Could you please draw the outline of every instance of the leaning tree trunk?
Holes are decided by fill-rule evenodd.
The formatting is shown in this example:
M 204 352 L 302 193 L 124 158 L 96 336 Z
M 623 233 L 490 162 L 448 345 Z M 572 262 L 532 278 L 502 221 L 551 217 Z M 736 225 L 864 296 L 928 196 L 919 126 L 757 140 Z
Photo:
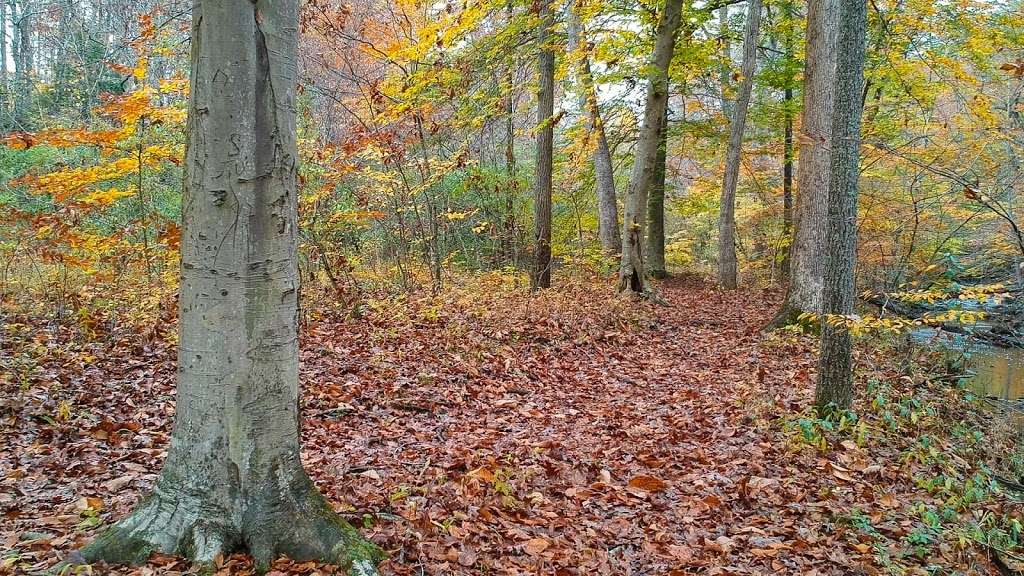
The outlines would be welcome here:
M 300 461 L 298 385 L 298 329 L 296 87 L 298 0 L 257 0 L 253 2 L 202 0 L 193 6 L 191 91 L 183 200 L 177 410 L 168 456 L 152 494 L 82 551 L 87 560 L 140 564 L 154 551 L 185 556 L 202 565 L 237 550 L 249 550 L 261 572 L 280 554 L 301 560 L 320 560 L 346 567 L 353 574 L 375 574 L 381 551 L 338 517 L 305 472 Z
M 823 296 L 824 314 L 822 321 L 820 358 L 815 403 L 820 412 L 833 408 L 846 409 L 852 404 L 852 337 L 844 323 L 836 321 L 839 316 L 849 317 L 853 313 L 855 286 L 854 274 L 857 232 L 856 228 L 862 107 L 860 95 L 864 82 L 864 67 L 867 11 L 865 0 L 841 0 L 841 29 L 837 46 L 838 51 L 834 110 L 832 126 L 832 152 L 830 164 L 830 193 L 826 226 L 826 259 Z
M 587 118 L 587 128 L 594 140 L 593 162 L 598 206 L 598 234 L 603 248 L 607 254 L 617 254 L 621 249 L 621 239 L 619 229 L 617 201 L 612 159 L 598 102 L 589 56 L 590 47 L 587 40 L 586 29 L 575 6 L 569 15 L 569 39 L 571 48 L 581 52 L 577 70 L 580 87 L 580 105 Z
M 654 178 L 649 195 L 647 220 L 648 228 L 646 254 L 648 271 L 651 277 L 659 279 L 667 277 L 665 258 L 664 208 L 666 184 L 667 141 L 668 129 L 668 108 L 667 103 L 663 112 L 659 134 L 659 144 L 656 157 Z
M 538 59 L 538 71 L 539 79 L 537 120 L 538 124 L 536 137 L 537 153 L 534 198 L 535 226 L 535 253 L 532 283 L 534 289 L 551 287 L 551 246 L 553 147 L 554 71 L 554 54 L 550 41 L 553 14 L 550 1 L 544 0 L 540 9 L 541 22 L 538 37 L 539 50 Z
M 825 223 L 827 214 L 831 149 L 831 125 L 835 93 L 836 55 L 836 41 L 840 28 L 838 0 L 809 0 L 807 8 L 806 57 L 804 76 L 802 121 L 800 128 L 796 183 L 797 190 L 793 239 L 789 250 L 790 276 L 787 295 L 772 325 L 781 326 L 793 322 L 803 312 L 821 313 L 825 254 Z
M 626 198 L 622 237 L 623 241 L 619 275 L 619 290 L 639 294 L 645 292 L 645 267 L 643 256 L 647 198 L 654 176 L 661 120 L 668 98 L 668 71 L 674 52 L 676 39 L 681 23 L 682 0 L 666 0 L 657 28 L 655 46 L 648 73 L 648 84 L 643 117 Z
M 754 75 L 756 71 L 756 54 L 759 31 L 761 7 L 761 0 L 749 0 L 744 39 L 744 53 L 741 68 L 742 78 L 732 118 L 729 143 L 727 153 L 718 225 L 719 233 L 719 282 L 725 289 L 734 289 L 738 286 L 737 275 L 735 203 L 747 110 L 751 95 Z

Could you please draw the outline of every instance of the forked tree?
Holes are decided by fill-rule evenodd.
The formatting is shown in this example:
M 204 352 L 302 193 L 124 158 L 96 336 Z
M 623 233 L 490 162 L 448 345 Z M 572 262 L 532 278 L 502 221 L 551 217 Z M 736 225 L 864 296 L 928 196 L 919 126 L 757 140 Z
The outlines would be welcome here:
M 638 294 L 645 293 L 644 239 L 648 197 L 655 175 L 660 128 L 668 98 L 668 73 L 681 23 L 682 0 L 666 0 L 659 18 L 655 39 L 655 46 L 648 68 L 648 83 L 640 132 L 638 137 L 630 181 L 626 194 L 619 276 L 619 289 L 624 292 Z
M 320 560 L 344 566 L 353 574 L 374 574 L 382 553 L 335 513 L 304 470 L 300 460 L 298 393 L 298 336 L 296 84 L 298 0 L 197 0 L 193 7 L 191 75 L 181 250 L 180 328 L 176 416 L 167 458 L 152 494 L 82 551 L 85 560 L 140 564 L 154 551 L 184 556 L 202 565 L 234 551 L 250 551 L 259 570 L 264 571 L 279 554 L 302 560 Z

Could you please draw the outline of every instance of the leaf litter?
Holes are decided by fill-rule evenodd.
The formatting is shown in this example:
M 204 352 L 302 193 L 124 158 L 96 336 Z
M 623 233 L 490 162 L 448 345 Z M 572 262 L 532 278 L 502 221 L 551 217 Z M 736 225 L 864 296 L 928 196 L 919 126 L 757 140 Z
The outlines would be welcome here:
M 693 279 L 674 279 L 660 286 L 667 307 L 624 300 L 599 281 L 581 279 L 535 296 L 499 277 L 484 277 L 467 287 L 435 296 L 368 299 L 353 313 L 322 307 L 305 310 L 301 354 L 304 462 L 319 487 L 344 517 L 388 551 L 385 574 L 837 574 L 928 573 L 936 567 L 966 573 L 995 573 L 990 547 L 955 543 L 955 534 L 932 529 L 928 547 L 910 537 L 922 530 L 922 509 L 934 508 L 942 498 L 920 481 L 933 463 L 906 457 L 913 438 L 868 441 L 826 430 L 807 441 L 805 413 L 812 396 L 816 361 L 814 338 L 761 333 L 780 296 L 776 291 L 719 291 Z M 39 574 L 70 554 L 131 507 L 154 484 L 168 441 L 174 401 L 175 350 L 171 328 L 145 338 L 125 333 L 89 342 L 67 327 L 39 327 L 26 317 L 9 324 L 0 438 L 0 549 L 4 550 L 0 573 Z M 892 394 L 938 398 L 961 421 L 984 418 L 954 390 L 932 386 L 890 358 L 859 353 L 858 405 L 874 403 L 862 391 L 867 378 L 893 382 Z M 1020 506 L 998 494 L 959 510 L 966 526 L 987 514 L 1020 519 Z M 191 569 L 180 559 L 157 555 L 142 567 L 96 567 L 101 574 L 183 574 Z M 994 440 L 950 465 L 968 477 L 987 461 L 995 467 L 1004 445 Z M 330 574 L 333 567 L 280 559 L 273 574 Z M 249 574 L 253 567 L 244 555 L 219 559 L 218 574 Z M 942 416 L 926 415 L 915 424 L 944 443 Z

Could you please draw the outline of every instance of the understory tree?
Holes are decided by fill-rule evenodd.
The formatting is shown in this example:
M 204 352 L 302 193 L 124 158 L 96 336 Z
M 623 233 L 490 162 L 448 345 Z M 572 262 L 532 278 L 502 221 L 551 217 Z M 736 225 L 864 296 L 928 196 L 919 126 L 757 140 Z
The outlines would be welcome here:
M 749 0 L 743 46 L 743 60 L 741 68 L 741 79 L 738 96 L 731 116 L 730 133 L 726 156 L 718 223 L 719 238 L 718 243 L 718 282 L 724 289 L 735 289 L 738 285 L 738 273 L 737 269 L 735 204 L 743 142 L 743 138 L 756 68 L 756 56 L 758 44 L 762 0 Z

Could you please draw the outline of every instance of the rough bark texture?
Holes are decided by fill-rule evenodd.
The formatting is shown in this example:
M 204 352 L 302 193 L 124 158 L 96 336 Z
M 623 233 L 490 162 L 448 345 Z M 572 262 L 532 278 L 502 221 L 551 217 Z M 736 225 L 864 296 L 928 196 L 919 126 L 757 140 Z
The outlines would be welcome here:
M 659 144 L 656 157 L 654 177 L 649 196 L 647 220 L 648 227 L 646 256 L 648 272 L 651 277 L 661 279 L 667 276 L 665 257 L 664 206 L 666 183 L 667 140 L 668 130 L 668 107 L 667 102 L 662 116 L 659 134 Z
M 860 95 L 864 82 L 863 74 L 866 33 L 866 0 L 841 0 L 841 20 L 843 24 L 839 37 L 834 112 L 832 127 L 833 142 L 830 166 L 830 191 L 826 227 L 826 259 L 823 296 L 825 318 L 822 323 L 821 350 L 815 399 L 819 411 L 831 408 L 848 409 L 852 402 L 852 336 L 843 324 L 826 321 L 831 314 L 848 316 L 853 313 L 855 286 L 854 275 L 857 231 L 856 227 L 862 106 Z
M 569 15 L 569 40 L 571 49 L 581 52 L 577 66 L 578 81 L 580 86 L 580 105 L 585 114 L 588 130 L 594 141 L 593 162 L 597 197 L 599 238 L 606 253 L 617 254 L 621 249 L 617 202 L 612 159 L 601 115 L 589 57 L 590 48 L 587 40 L 586 29 L 578 13 L 573 8 Z
M 801 312 L 822 313 L 822 286 L 824 270 L 825 225 L 829 191 L 829 168 L 831 153 L 831 132 L 836 66 L 836 40 L 839 30 L 838 0 L 809 0 L 807 5 L 806 52 L 803 93 L 803 107 L 796 178 L 797 190 L 793 240 L 790 247 L 790 281 L 787 296 L 773 324 L 779 326 L 793 322 Z
M 622 237 L 623 241 L 619 275 L 619 290 L 642 294 L 645 290 L 645 266 L 643 256 L 647 198 L 654 176 L 661 120 L 668 98 L 668 69 L 674 53 L 676 38 L 680 29 L 682 0 L 666 0 L 657 28 L 654 51 L 649 67 L 648 84 L 643 117 L 626 198 Z
M 756 67 L 756 53 L 760 26 L 761 0 L 749 0 L 743 47 L 744 52 L 741 73 L 742 77 L 732 117 L 729 142 L 727 152 L 718 224 L 719 238 L 719 256 L 718 261 L 720 285 L 727 289 L 735 289 L 738 284 L 737 273 L 735 203 L 746 118 Z
M 534 289 L 551 287 L 551 243 L 553 147 L 554 75 L 554 53 L 550 45 L 550 40 L 553 14 L 550 2 L 544 0 L 540 9 L 541 24 L 538 33 L 539 52 L 538 57 L 538 73 L 539 77 L 536 146 L 536 171 L 534 192 L 535 240 L 535 253 L 532 283 Z
M 167 458 L 153 493 L 82 551 L 87 561 L 141 563 L 154 551 L 185 556 L 201 564 L 211 563 L 219 555 L 248 549 L 261 571 L 279 554 L 302 560 L 315 559 L 342 565 L 355 574 L 374 574 L 382 553 L 334 513 L 303 469 L 300 459 L 298 396 L 298 294 L 296 194 L 296 60 L 298 25 L 297 0 L 242 2 L 204 0 L 193 5 L 191 92 L 183 201 L 177 411 Z

